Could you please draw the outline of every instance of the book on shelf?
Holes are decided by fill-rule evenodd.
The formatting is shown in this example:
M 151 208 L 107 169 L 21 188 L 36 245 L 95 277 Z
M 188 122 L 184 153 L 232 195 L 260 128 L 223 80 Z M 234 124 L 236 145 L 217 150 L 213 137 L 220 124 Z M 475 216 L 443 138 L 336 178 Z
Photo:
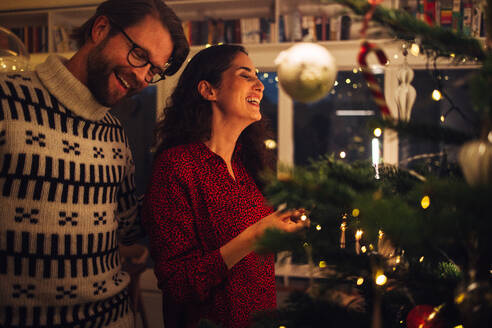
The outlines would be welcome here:
M 48 52 L 48 26 L 34 26 L 30 25 L 28 26 L 14 28 L 10 29 L 24 44 L 28 52 L 33 53 Z

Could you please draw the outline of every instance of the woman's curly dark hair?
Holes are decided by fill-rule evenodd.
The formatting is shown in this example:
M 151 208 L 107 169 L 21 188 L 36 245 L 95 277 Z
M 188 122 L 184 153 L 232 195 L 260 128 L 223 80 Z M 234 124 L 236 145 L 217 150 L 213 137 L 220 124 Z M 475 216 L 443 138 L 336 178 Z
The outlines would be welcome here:
M 215 87 L 219 87 L 222 80 L 222 73 L 227 70 L 238 53 L 247 53 L 242 46 L 226 44 L 228 45 L 218 45 L 209 47 L 197 53 L 187 65 L 182 74 L 168 104 L 164 110 L 164 118 L 157 123 L 156 134 L 156 155 L 167 149 L 180 145 L 200 141 L 209 140 L 211 135 L 212 109 L 210 102 L 202 97 L 198 90 L 199 81 L 205 80 Z M 266 169 L 274 169 L 274 153 L 265 147 L 264 141 L 272 137 L 272 133 L 268 129 L 267 121 L 263 116 L 260 121 L 253 123 L 242 132 L 238 140 L 242 147 L 241 153 L 243 164 L 259 186 L 263 186 L 259 177 L 260 172 Z

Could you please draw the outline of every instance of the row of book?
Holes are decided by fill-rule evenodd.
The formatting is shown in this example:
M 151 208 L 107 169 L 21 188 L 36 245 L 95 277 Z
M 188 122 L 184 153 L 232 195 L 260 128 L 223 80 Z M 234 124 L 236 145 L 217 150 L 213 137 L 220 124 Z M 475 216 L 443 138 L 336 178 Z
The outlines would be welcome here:
M 241 43 L 245 44 L 264 43 L 270 43 L 275 41 L 274 34 L 275 29 L 273 20 L 265 18 L 244 18 L 240 19 L 224 20 L 209 19 L 202 21 L 183 21 L 183 28 L 190 45 L 198 45 L 224 43 Z M 347 16 L 328 17 L 326 16 L 304 16 L 293 14 L 280 16 L 278 27 L 278 42 L 305 41 L 344 40 L 350 39 L 351 17 Z
M 25 27 L 12 28 L 11 30 L 24 44 L 29 53 L 48 52 L 48 26 L 23 26 Z
M 432 26 L 441 26 L 466 35 L 476 37 L 483 37 L 485 34 L 485 26 L 484 11 L 485 1 L 467 0 L 404 0 L 400 2 L 401 8 L 406 10 L 416 17 Z

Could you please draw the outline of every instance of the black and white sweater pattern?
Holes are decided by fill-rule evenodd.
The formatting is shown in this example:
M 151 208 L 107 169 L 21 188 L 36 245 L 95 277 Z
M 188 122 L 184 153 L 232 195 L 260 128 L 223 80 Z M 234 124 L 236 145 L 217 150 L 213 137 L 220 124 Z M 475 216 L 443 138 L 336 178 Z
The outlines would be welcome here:
M 0 327 L 131 327 L 133 322 L 127 291 L 129 275 L 121 271 L 118 243 L 132 244 L 141 232 L 137 219 L 137 202 L 134 183 L 134 165 L 127 139 L 119 122 L 108 113 L 108 109 L 97 103 L 90 93 L 65 67 L 61 58 L 51 56 L 33 72 L 0 74 Z

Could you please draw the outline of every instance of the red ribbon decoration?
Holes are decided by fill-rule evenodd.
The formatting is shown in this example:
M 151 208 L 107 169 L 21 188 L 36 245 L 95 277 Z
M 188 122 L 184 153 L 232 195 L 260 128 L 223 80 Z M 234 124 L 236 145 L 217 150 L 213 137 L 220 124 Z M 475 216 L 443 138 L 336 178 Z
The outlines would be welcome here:
M 369 53 L 374 52 L 376 55 L 380 64 L 385 65 L 387 64 L 388 60 L 383 50 L 378 47 L 374 44 L 367 41 L 363 41 L 360 51 L 358 55 L 358 62 L 361 67 L 364 77 L 373 96 L 375 101 L 379 108 L 383 117 L 390 117 L 390 112 L 385 100 L 383 93 L 374 75 L 371 70 L 368 66 L 366 58 Z

